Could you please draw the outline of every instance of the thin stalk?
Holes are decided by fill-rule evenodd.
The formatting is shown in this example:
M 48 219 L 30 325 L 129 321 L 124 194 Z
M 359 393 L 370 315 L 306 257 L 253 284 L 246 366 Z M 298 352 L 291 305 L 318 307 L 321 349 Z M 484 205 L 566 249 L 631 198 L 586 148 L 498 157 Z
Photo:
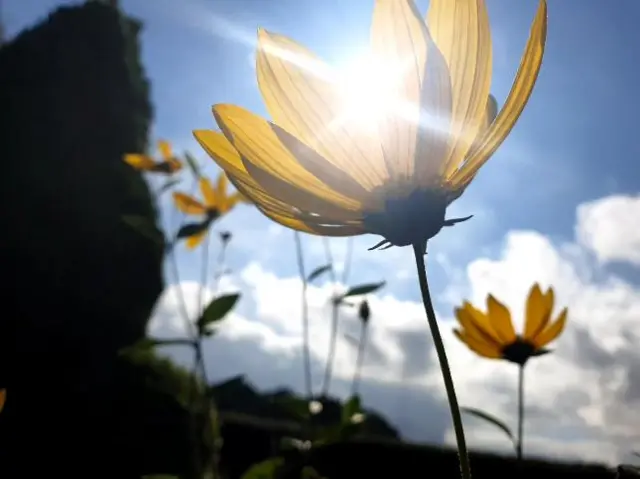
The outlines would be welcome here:
M 308 314 L 307 285 L 307 279 L 304 262 L 304 258 L 302 244 L 299 231 L 294 231 L 297 264 L 300 278 L 302 285 L 302 316 L 303 338 L 303 351 L 304 371 L 305 389 L 308 400 L 312 398 L 313 391 L 312 388 L 312 380 L 310 354 L 309 347 L 309 319 Z
M 342 274 L 342 283 L 347 284 L 351 268 L 352 259 L 353 255 L 353 237 L 347 237 L 347 247 L 344 260 L 344 264 Z
M 362 368 L 364 360 L 366 346 L 367 340 L 367 333 L 368 327 L 366 323 L 363 323 L 361 327 L 361 332 L 358 345 L 358 350 L 357 354 L 355 370 L 352 385 L 351 397 L 355 396 L 358 392 Z
M 334 263 L 329 241 L 327 237 L 322 237 L 327 262 L 330 267 L 329 272 L 330 278 L 334 291 L 334 295 L 331 302 L 331 311 L 330 340 L 322 388 L 322 396 L 327 396 L 329 392 L 333 365 L 336 349 L 339 318 L 339 308 L 340 304 L 335 300 L 337 282 L 337 278 L 334 267 Z
M 219 287 L 221 279 L 223 275 L 226 255 L 228 243 L 227 241 L 222 241 L 222 245 L 217 256 L 214 277 L 213 288 L 213 292 L 216 293 Z
M 423 303 L 439 362 L 450 408 L 455 434 L 459 458 L 462 477 L 464 479 L 471 479 L 471 474 L 468 453 L 464 433 L 462 419 L 449 364 L 433 306 L 428 284 L 424 256 L 424 245 L 417 244 L 413 246 L 416 263 L 419 282 Z
M 523 456 L 523 439 L 524 417 L 524 365 L 519 365 L 518 382 L 518 440 L 516 449 L 516 453 L 518 461 L 521 461 Z

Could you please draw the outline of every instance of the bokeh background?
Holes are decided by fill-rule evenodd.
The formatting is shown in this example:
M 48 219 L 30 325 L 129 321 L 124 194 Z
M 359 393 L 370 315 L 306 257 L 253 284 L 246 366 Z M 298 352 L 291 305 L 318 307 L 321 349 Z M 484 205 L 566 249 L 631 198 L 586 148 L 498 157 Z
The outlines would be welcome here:
M 554 286 L 558 304 L 570 307 L 569 324 L 549 355 L 533 360 L 527 371 L 526 446 L 528 454 L 614 463 L 630 459 L 629 452 L 640 443 L 640 190 L 637 114 L 640 109 L 638 54 L 640 3 L 633 0 L 618 0 L 615 7 L 599 0 L 549 0 L 549 29 L 546 57 L 532 99 L 509 138 L 448 215 L 474 214 L 474 219 L 443 232 L 431 242 L 427 262 L 436 306 L 462 405 L 481 408 L 515 425 L 515 365 L 478 359 L 452 336 L 453 308 L 465 298 L 480 304 L 489 291 L 509 305 L 518 323 L 529 286 L 535 281 Z M 153 137 L 170 139 L 177 152 L 187 150 L 200 159 L 205 173 L 216 176 L 217 170 L 191 138 L 191 129 L 215 127 L 209 107 L 218 102 L 234 103 L 264 114 L 254 77 L 254 46 L 258 26 L 289 35 L 335 63 L 345 63 L 358 54 L 367 40 L 371 2 L 366 0 L 182 0 L 120 0 L 121 9 L 145 22 L 141 36 L 144 67 L 151 81 L 155 118 Z M 262 390 L 284 385 L 302 391 L 300 284 L 295 263 L 293 233 L 269 222 L 249 205 L 242 205 L 215 224 L 216 231 L 232 231 L 223 290 L 243 290 L 242 300 L 216 337 L 206 343 L 206 359 L 213 381 L 240 374 Z M 418 291 L 410 249 L 367 252 L 377 238 L 355 238 L 350 284 L 387 280 L 386 288 L 371 298 L 370 345 L 362 374 L 363 405 L 382 412 L 406 439 L 453 444 L 448 408 Z M 536 7 L 535 1 L 488 0 L 494 46 L 493 93 L 501 104 L 511 85 Z M 181 284 L 170 284 L 155 309 L 149 332 L 158 337 L 179 335 L 182 327 L 174 289 L 180 287 L 195 310 L 201 256 L 179 248 Z M 320 383 L 329 337 L 330 284 L 310 285 L 311 345 L 316 390 Z M 3 0 L 2 15 L 7 39 L 44 17 L 63 2 L 44 0 Z M 332 394 L 347 396 L 357 350 L 340 334 Z M 465 421 L 471 448 L 509 451 L 510 445 L 499 431 L 478 420 Z M 327 262 L 320 238 L 304 237 L 308 270 Z M 338 270 L 344 262 L 347 240 L 330 241 Z M 357 333 L 355 312 L 343 314 L 342 333 Z M 188 365 L 191 356 L 179 350 L 168 352 L 177 361 Z M 165 221 L 171 208 L 167 197 Z

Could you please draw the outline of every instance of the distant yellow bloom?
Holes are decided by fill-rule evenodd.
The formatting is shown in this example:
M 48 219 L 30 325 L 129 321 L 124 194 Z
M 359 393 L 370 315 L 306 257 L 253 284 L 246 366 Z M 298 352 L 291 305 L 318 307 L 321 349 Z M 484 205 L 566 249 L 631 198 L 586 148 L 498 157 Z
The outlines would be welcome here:
M 236 192 L 228 194 L 227 189 L 228 180 L 226 174 L 222 173 L 218 177 L 215 189 L 207 178 L 202 178 L 198 181 L 204 201 L 202 202 L 186 194 L 178 192 L 172 193 L 176 207 L 182 212 L 188 215 L 192 215 L 205 216 L 203 227 L 187 238 L 186 243 L 187 247 L 191 249 L 199 245 L 207 234 L 209 224 L 216 219 L 230 211 L 237 203 L 246 201 L 240 193 Z
M 158 148 L 162 159 L 158 162 L 148 155 L 140 154 L 128 154 L 124 156 L 124 161 L 136 169 L 142 171 L 161 173 L 169 175 L 179 171 L 182 167 L 181 162 L 173 155 L 171 146 L 167 141 L 160 140 L 158 143 Z
M 385 240 L 373 247 L 423 245 L 443 228 L 469 218 L 445 219 L 445 208 L 461 194 L 507 136 L 530 98 L 540 68 L 546 40 L 547 1 L 541 0 L 518 71 L 503 108 L 499 111 L 490 91 L 492 64 L 492 45 L 487 11 L 484 0 L 431 0 L 426 20 L 421 17 L 412 0 L 376 0 L 371 31 L 370 63 L 377 65 L 378 75 L 372 74 L 347 91 L 339 71 L 330 67 L 306 48 L 285 36 L 260 30 L 258 36 L 256 78 L 272 123 L 236 105 L 215 104 L 213 114 L 222 133 L 201 129 L 193 132 L 202 147 L 226 171 L 234 185 L 268 217 L 285 226 L 308 233 L 330 236 L 348 236 L 369 233 L 381 235 Z M 383 75 L 390 78 L 384 89 L 360 103 L 356 115 L 370 117 L 355 121 L 348 108 L 353 97 Z
M 5 406 L 7 393 L 6 389 L 0 389 L 0 411 L 1 413 L 4 408 L 4 404 Z
M 543 348 L 558 337 L 563 331 L 567 317 L 568 311 L 565 307 L 552 323 L 551 319 L 554 305 L 554 291 L 550 288 L 543 294 L 538 284 L 534 284 L 529 293 L 526 308 L 525 328 L 523 334 L 519 335 L 515 332 L 509 310 L 490 294 L 487 299 L 487 313 L 480 311 L 466 301 L 461 308 L 456 309 L 455 313 L 461 328 L 454 330 L 454 334 L 472 350 L 480 356 L 496 359 L 504 359 L 522 365 L 531 357 L 549 352 Z

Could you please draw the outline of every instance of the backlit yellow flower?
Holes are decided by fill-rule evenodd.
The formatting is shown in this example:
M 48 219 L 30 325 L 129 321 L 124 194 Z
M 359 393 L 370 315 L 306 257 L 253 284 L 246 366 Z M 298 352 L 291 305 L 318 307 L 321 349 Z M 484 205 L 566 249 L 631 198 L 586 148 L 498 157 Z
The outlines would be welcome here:
M 241 194 L 237 192 L 230 194 L 227 191 L 227 176 L 222 172 L 218 178 L 216 188 L 213 187 L 208 179 L 202 177 L 199 181 L 200 188 L 204 201 L 202 202 L 184 193 L 175 192 L 173 196 L 176 207 L 182 212 L 188 215 L 206 216 L 202 224 L 201 222 L 201 228 L 193 228 L 194 233 L 187 238 L 186 243 L 187 247 L 191 249 L 199 245 L 207 234 L 208 227 L 214 220 L 230 211 L 237 203 L 245 200 Z
M 193 132 L 202 147 L 227 172 L 233 184 L 267 216 L 285 226 L 308 233 L 331 236 L 347 236 L 372 233 L 386 238 L 377 245 L 425 245 L 439 230 L 468 218 L 445 220 L 445 208 L 463 193 L 478 171 L 506 138 L 528 101 L 540 70 L 546 38 L 547 8 L 545 0 L 540 1 L 525 50 L 510 92 L 500 112 L 490 92 L 492 53 L 489 22 L 484 0 L 431 0 L 426 20 L 421 17 L 412 0 L 375 0 L 369 53 L 364 64 L 371 74 L 354 85 L 341 71 L 330 67 L 303 46 L 282 35 L 259 30 L 256 68 L 259 87 L 272 123 L 236 105 L 220 104 L 213 106 L 214 117 L 222 133 L 201 129 Z M 379 87 L 365 99 L 357 98 L 374 84 Z
M 490 294 L 487 299 L 487 313 L 480 311 L 466 301 L 461 308 L 456 309 L 455 313 L 461 328 L 454 330 L 454 334 L 472 350 L 480 356 L 496 359 L 504 359 L 522 365 L 531 357 L 549 352 L 543 348 L 558 337 L 563 331 L 566 321 L 568 312 L 567 307 L 563 309 L 555 320 L 551 322 L 554 303 L 554 292 L 550 287 L 544 295 L 537 283 L 531 288 L 528 298 L 526 308 L 525 328 L 522 335 L 516 334 L 512 322 L 511 315 L 508 309 Z
M 158 162 L 148 155 L 140 154 L 128 154 L 124 156 L 124 161 L 139 171 L 154 172 L 169 175 L 179 171 L 182 167 L 181 162 L 173 155 L 171 146 L 167 141 L 160 140 L 158 143 L 158 148 L 162 159 Z

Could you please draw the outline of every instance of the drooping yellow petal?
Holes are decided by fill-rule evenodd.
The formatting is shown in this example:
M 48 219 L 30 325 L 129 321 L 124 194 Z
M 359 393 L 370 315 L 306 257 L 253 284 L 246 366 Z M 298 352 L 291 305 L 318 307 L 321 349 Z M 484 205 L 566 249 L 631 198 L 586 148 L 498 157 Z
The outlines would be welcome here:
M 532 286 L 532 287 L 529 293 L 526 306 L 525 323 L 523 335 L 523 339 L 528 340 L 532 340 L 545 327 L 549 320 L 551 312 L 546 299 L 537 283 Z
M 268 112 L 275 123 L 294 135 L 368 190 L 384 183 L 389 178 L 383 159 L 381 145 L 371 133 L 347 121 L 341 121 L 347 102 L 335 82 L 334 72 L 314 54 L 290 38 L 260 29 L 258 35 L 258 48 L 256 62 L 258 84 Z
M 200 245 L 206 236 L 208 232 L 208 229 L 203 229 L 203 230 L 187 238 L 186 239 L 185 244 L 188 249 L 193 249 Z
M 494 330 L 501 340 L 502 344 L 510 344 L 516 340 L 516 335 L 508 308 L 498 301 L 493 295 L 489 294 L 487 300 L 488 315 Z
M 164 140 L 159 140 L 158 143 L 158 149 L 163 160 L 167 160 L 171 158 L 172 156 L 172 149 L 170 143 Z
M 503 346 L 505 345 L 500 337 L 495 330 L 493 325 L 490 320 L 489 316 L 476 308 L 470 303 L 465 301 L 462 306 L 469 314 L 469 318 L 473 321 L 477 328 L 487 333 L 493 340 L 497 344 Z
M 540 0 L 539 6 L 523 56 L 513 85 L 504 106 L 491 126 L 474 150 L 469 152 L 466 162 L 462 166 L 452 177 L 454 183 L 463 183 L 475 174 L 481 166 L 485 163 L 501 144 L 514 126 L 529 99 L 538 76 L 545 48 L 547 25 L 547 7 L 546 0 Z
M 412 0 L 376 0 L 374 8 L 371 32 L 371 44 L 372 52 L 381 63 L 389 64 L 390 68 L 399 69 L 401 77 L 393 96 L 404 105 L 400 113 L 393 111 L 383 117 L 379 127 L 385 160 L 389 173 L 393 179 L 408 180 L 413 177 L 418 135 L 418 124 L 422 94 L 422 80 L 425 70 L 428 36 L 426 25 Z
M 178 210 L 186 214 L 191 215 L 202 215 L 206 213 L 206 206 L 202 204 L 198 201 L 191 197 L 185 194 L 178 192 L 173 193 L 174 202 Z
M 464 308 L 456 308 L 454 312 L 457 319 L 461 326 L 463 331 L 470 337 L 495 349 L 501 349 L 502 345 L 494 339 L 491 333 L 484 330 L 474 321 L 469 311 Z
M 6 389 L 2 388 L 4 389 L 0 389 L 0 413 L 3 410 L 6 402 L 7 393 Z
M 241 194 L 239 192 L 235 192 L 227 197 L 224 203 L 224 207 L 222 209 L 224 214 L 229 211 L 235 207 L 238 203 L 243 202 L 247 202 L 246 198 Z
M 484 0 L 430 0 L 427 18 L 427 24 L 432 37 L 446 60 L 450 74 L 452 89 L 452 108 L 449 150 L 441 172 L 447 177 L 457 169 L 465 157 L 483 124 L 491 82 L 492 62 L 492 49 L 489 20 Z
M 148 171 L 154 168 L 156 164 L 152 158 L 146 155 L 138 154 L 126 154 L 123 159 L 128 164 L 138 170 L 144 171 Z
M 532 341 L 536 348 L 541 348 L 548 344 L 557 338 L 562 332 L 565 326 L 568 313 L 568 309 L 564 308 L 561 312 L 556 320 L 535 337 Z
M 221 201 L 220 201 L 216 191 L 213 188 L 210 181 L 206 178 L 202 178 L 199 180 L 199 184 L 201 192 L 205 201 L 206 208 L 215 208 L 220 206 Z
M 246 170 L 263 188 L 275 197 L 279 197 L 284 201 L 291 201 L 293 206 L 305 207 L 295 203 L 301 201 L 324 203 L 338 210 L 350 211 L 355 213 L 361 211 L 363 205 L 358 200 L 337 192 L 301 166 L 299 158 L 308 155 L 303 161 L 310 162 L 317 161 L 312 150 L 301 143 L 288 135 L 290 145 L 284 146 L 276 132 L 277 127 L 248 111 L 233 105 L 216 105 L 213 113 L 224 134 L 241 156 Z M 283 190 L 279 190 L 281 186 L 291 191 L 295 191 L 296 195 L 289 195 Z M 333 179 L 337 174 L 326 175 Z M 265 184 L 266 179 L 275 180 Z M 283 137 L 287 133 L 280 131 Z
M 455 330 L 453 332 L 455 336 L 467 346 L 471 350 L 480 356 L 485 357 L 491 359 L 498 359 L 502 357 L 502 354 L 500 350 L 485 343 L 478 341 L 474 338 L 468 335 L 465 331 Z

